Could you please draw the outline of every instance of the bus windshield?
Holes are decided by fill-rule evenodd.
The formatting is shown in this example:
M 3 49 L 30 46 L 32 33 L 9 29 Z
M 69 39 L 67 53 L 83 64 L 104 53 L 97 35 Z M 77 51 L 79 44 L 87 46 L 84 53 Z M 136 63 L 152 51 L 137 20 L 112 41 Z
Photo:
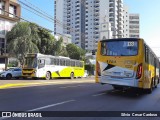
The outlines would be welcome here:
M 111 56 L 136 56 L 138 53 L 138 41 L 137 41 L 133 40 L 135 41 L 107 41 L 101 42 L 101 53 L 102 55 Z
M 36 68 L 37 66 L 37 59 L 34 57 L 26 57 L 25 66 L 25 67 L 30 68 Z

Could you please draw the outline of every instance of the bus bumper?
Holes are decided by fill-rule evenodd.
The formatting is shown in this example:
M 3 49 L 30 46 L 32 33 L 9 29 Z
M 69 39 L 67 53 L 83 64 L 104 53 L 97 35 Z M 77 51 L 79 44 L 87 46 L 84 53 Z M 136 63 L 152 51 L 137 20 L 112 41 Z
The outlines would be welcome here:
M 139 83 L 137 79 L 129 78 L 114 78 L 106 76 L 102 76 L 100 77 L 99 78 L 99 82 L 103 84 L 119 85 L 122 86 L 135 87 L 139 87 Z

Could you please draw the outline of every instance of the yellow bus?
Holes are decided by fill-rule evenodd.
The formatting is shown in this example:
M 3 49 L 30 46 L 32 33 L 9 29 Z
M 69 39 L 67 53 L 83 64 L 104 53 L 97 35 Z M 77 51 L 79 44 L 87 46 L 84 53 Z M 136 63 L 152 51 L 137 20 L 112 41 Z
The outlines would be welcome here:
M 146 93 L 151 93 L 153 88 L 155 87 L 156 89 L 158 82 L 159 84 L 159 73 L 160 75 L 159 68 L 159 60 L 152 50 L 150 48 L 145 42 L 143 39 L 139 38 L 121 38 L 119 39 L 113 39 L 103 40 L 98 42 L 98 46 L 96 58 L 96 72 L 95 81 L 98 83 L 104 84 L 108 84 L 112 85 L 114 89 L 121 89 L 125 87 L 131 87 L 145 89 Z
M 70 77 L 72 79 L 76 77 L 83 77 L 84 73 L 84 62 L 82 61 L 71 59 L 69 57 L 57 56 L 46 55 L 38 53 L 34 54 L 27 54 L 25 58 L 25 64 L 22 70 L 22 74 L 23 78 L 27 77 L 36 79 L 39 78 L 44 78 L 48 80 L 52 78 L 56 78 L 63 77 L 65 78 Z

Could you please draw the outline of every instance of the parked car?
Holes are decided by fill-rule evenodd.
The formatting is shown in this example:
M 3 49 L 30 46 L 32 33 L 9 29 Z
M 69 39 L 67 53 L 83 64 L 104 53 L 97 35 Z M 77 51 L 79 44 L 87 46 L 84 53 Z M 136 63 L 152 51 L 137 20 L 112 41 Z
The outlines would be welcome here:
M 22 69 L 20 68 L 13 68 L 9 69 L 0 73 L 0 77 L 3 78 L 9 79 L 13 78 L 17 78 L 17 79 L 22 76 Z
M 87 70 L 85 70 L 83 78 L 84 77 L 88 77 L 88 73 Z

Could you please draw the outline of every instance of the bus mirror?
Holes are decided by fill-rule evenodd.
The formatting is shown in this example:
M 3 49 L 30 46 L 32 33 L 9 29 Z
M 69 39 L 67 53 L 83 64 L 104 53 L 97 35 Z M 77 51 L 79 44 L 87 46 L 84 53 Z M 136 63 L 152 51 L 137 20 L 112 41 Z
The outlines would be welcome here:
M 38 62 L 38 64 L 43 65 L 45 64 L 45 60 L 41 59 L 39 59 Z
M 38 60 L 38 64 L 41 64 L 41 60 Z

